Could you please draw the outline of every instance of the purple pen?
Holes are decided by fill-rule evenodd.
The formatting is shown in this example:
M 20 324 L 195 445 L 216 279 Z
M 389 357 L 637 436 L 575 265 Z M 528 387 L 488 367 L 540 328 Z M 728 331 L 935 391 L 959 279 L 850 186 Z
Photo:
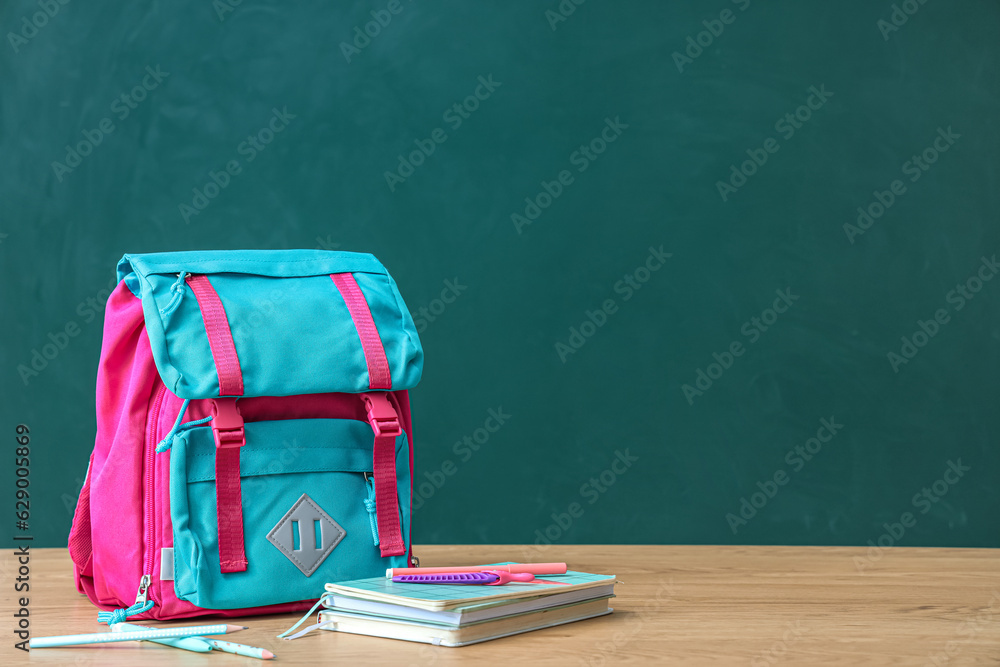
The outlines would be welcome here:
M 534 575 L 530 573 L 511 573 L 500 571 L 483 571 L 474 573 L 408 574 L 392 576 L 392 581 L 398 583 L 443 584 L 492 585 L 501 585 L 512 581 L 523 582 L 530 582 L 534 580 Z

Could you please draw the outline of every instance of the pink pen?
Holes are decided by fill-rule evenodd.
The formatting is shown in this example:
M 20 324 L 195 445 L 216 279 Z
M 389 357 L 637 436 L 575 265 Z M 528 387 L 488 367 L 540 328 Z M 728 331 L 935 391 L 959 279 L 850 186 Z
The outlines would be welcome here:
M 501 571 L 513 574 L 522 573 L 529 573 L 535 575 L 553 575 L 564 574 L 568 571 L 566 563 L 527 563 L 523 564 L 491 565 L 444 567 L 394 568 L 386 570 L 386 577 L 391 578 L 398 575 L 411 574 L 441 574 L 464 573 L 475 573 L 487 571 Z

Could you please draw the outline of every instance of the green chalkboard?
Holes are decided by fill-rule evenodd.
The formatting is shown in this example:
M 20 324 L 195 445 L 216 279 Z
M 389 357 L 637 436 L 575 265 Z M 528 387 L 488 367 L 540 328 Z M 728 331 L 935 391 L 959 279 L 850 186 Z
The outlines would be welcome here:
M 106 296 L 122 253 L 209 248 L 331 248 L 374 252 L 393 273 L 420 329 L 426 356 L 424 379 L 413 395 L 416 447 L 415 542 L 539 543 L 638 542 L 1000 546 L 997 378 L 1000 344 L 999 126 L 1000 6 L 989 0 L 767 3 L 755 0 L 500 3 L 191 1 L 163 3 L 69 3 L 21 0 L 0 6 L 0 236 L 4 457 L 0 494 L 11 508 L 0 526 L 5 541 L 30 532 L 38 545 L 63 545 L 94 437 L 94 386 Z M 23 532 L 13 523 L 15 427 L 30 427 L 30 522 Z

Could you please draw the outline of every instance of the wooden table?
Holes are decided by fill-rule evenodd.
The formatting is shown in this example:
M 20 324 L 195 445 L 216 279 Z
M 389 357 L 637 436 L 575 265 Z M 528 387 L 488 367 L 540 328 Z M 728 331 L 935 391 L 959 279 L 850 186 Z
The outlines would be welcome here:
M 982 549 L 896 548 L 870 554 L 863 548 L 791 547 L 631 546 L 549 546 L 541 559 L 568 562 L 573 569 L 618 575 L 612 615 L 461 648 L 440 648 L 421 644 L 321 631 L 291 643 L 274 638 L 297 618 L 292 615 L 246 618 L 250 629 L 231 636 L 232 640 L 271 649 L 284 664 L 392 665 L 593 665 L 666 663 L 696 665 L 1000 665 L 1000 552 Z M 95 608 L 73 588 L 69 558 L 64 549 L 39 549 L 31 552 L 31 615 L 33 636 L 99 631 Z M 146 643 L 32 650 L 31 664 L 88 666 L 119 665 L 264 665 L 261 661 L 220 653 L 198 654 Z M 524 560 L 522 547 L 502 546 L 426 546 L 414 548 L 424 565 Z M 3 553 L 3 615 L 9 627 L 15 607 L 12 580 L 12 551 Z M 0 664 L 27 664 L 29 656 L 13 649 L 12 634 L 5 632 Z

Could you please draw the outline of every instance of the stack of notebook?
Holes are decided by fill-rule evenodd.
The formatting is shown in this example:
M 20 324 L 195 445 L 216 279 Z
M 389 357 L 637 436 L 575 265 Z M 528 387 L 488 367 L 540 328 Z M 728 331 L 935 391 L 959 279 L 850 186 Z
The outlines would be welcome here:
M 466 645 L 594 617 L 610 613 L 609 600 L 614 594 L 615 576 L 570 571 L 561 575 L 549 575 L 530 583 L 513 582 L 497 586 L 399 583 L 380 577 L 327 584 L 328 602 L 319 617 L 324 629 L 453 647 Z

